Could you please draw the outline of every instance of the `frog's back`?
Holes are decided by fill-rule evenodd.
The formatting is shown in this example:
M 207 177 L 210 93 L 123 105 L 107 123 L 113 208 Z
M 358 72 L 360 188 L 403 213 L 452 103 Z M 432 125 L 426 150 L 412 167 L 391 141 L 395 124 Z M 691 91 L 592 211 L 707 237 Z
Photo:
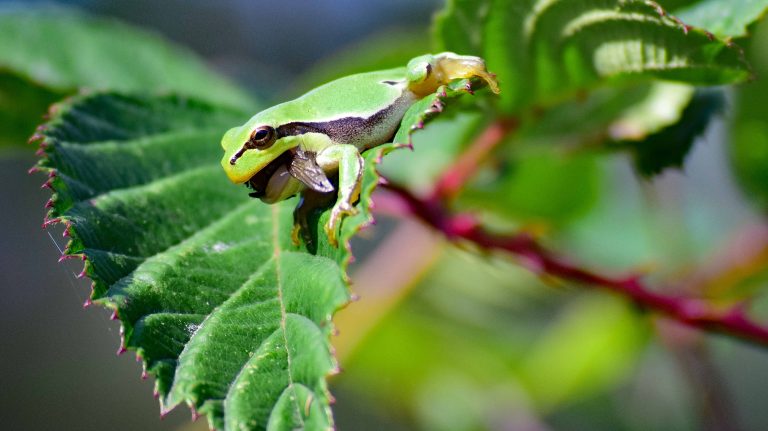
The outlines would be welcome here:
M 405 68 L 397 68 L 388 70 L 364 73 L 343 77 L 318 87 L 298 98 L 276 106 L 262 113 L 270 117 L 279 118 L 291 118 L 294 122 L 309 121 L 315 122 L 332 120 L 347 117 L 369 117 L 391 105 L 406 92 Z

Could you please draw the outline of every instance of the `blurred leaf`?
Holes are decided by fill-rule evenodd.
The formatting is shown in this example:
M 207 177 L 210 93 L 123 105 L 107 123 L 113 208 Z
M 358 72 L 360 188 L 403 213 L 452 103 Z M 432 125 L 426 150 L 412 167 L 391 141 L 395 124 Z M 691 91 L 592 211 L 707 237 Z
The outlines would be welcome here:
M 626 111 L 644 103 L 653 91 L 653 85 L 644 84 L 617 88 L 613 87 L 598 88 L 584 97 L 566 101 L 550 108 L 540 113 L 535 113 L 522 123 L 520 129 L 517 133 L 517 139 L 531 145 L 551 145 L 555 144 L 566 147 L 593 146 L 595 142 L 602 143 L 606 138 L 611 125 Z
M 500 424 L 520 424 L 516 420 L 541 417 L 580 399 L 613 390 L 627 378 L 647 342 L 647 323 L 623 302 L 600 293 L 588 293 L 550 289 L 532 275 L 506 259 L 497 259 L 449 248 L 404 304 L 379 324 L 345 365 L 346 370 L 337 382 L 345 390 L 364 398 L 384 412 L 413 412 L 421 429 L 461 430 L 496 429 Z M 538 362 L 547 352 L 555 355 Z M 477 282 L 466 283 L 467 277 Z
M 633 153 L 636 167 L 641 174 L 648 176 L 657 174 L 667 168 L 674 167 L 680 168 L 697 138 L 704 134 L 713 118 L 723 113 L 726 104 L 723 92 L 719 90 L 698 90 L 683 111 L 679 121 L 649 136 L 641 141 L 620 141 L 617 146 L 630 148 Z
M 516 151 L 514 156 L 507 158 L 494 179 L 477 181 L 462 196 L 462 201 L 467 205 L 491 211 L 495 214 L 518 221 L 529 222 L 561 223 L 566 222 L 583 213 L 595 203 L 600 191 L 601 176 L 594 154 L 562 154 L 548 146 Z
M 440 48 L 484 56 L 490 70 L 497 74 L 502 89 L 501 106 L 506 111 L 515 112 L 534 106 L 547 106 L 581 90 L 591 88 L 603 82 L 646 80 L 650 78 L 673 80 L 702 85 L 717 85 L 744 81 L 751 75 L 738 50 L 698 29 L 687 31 L 648 2 L 639 0 L 564 2 L 535 2 L 531 0 L 486 0 L 482 1 L 452 0 L 436 20 L 436 34 Z
M 61 95 L 75 93 L 78 89 L 97 90 L 114 90 L 130 92 L 174 92 L 217 102 L 223 105 L 252 108 L 254 103 L 246 94 L 209 69 L 192 53 L 155 35 L 115 21 L 91 16 L 61 7 L 31 8 L 5 6 L 0 9 L 0 84 L 0 115 L 10 119 L 0 130 L 1 143 L 24 142 L 33 132 L 32 122 L 37 123 L 50 102 Z
M 490 428 L 501 404 L 507 410 L 512 410 L 517 399 L 506 395 L 519 387 L 515 376 L 510 370 L 510 363 L 525 350 L 539 326 L 534 314 L 541 310 L 531 306 L 532 298 L 545 297 L 551 299 L 548 292 L 530 274 L 506 261 L 495 261 L 450 247 L 445 251 L 439 263 L 414 290 L 414 294 L 382 321 L 365 339 L 345 365 L 345 372 L 339 377 L 338 384 L 358 397 L 366 398 L 384 412 L 389 411 L 408 417 L 414 414 L 421 427 L 408 427 L 414 429 L 469 430 Z M 457 383 L 464 391 L 462 396 L 451 401 L 449 389 L 456 389 L 451 383 Z M 464 276 L 479 282 L 470 285 L 466 283 Z
M 622 112 L 620 117 L 614 120 L 610 127 L 610 137 L 615 140 L 641 140 L 652 134 L 660 131 L 664 128 L 678 123 L 683 115 L 683 111 L 690 104 L 695 92 L 694 87 L 688 85 L 665 82 L 655 82 L 650 87 L 650 91 L 644 99 L 637 103 L 630 106 Z
M 52 174 L 53 205 L 49 216 L 65 222 L 72 239 L 65 253 L 86 257 L 86 273 L 94 282 L 93 300 L 115 309 L 123 325 L 124 345 L 137 351 L 149 373 L 156 376 L 156 389 L 166 410 L 184 401 L 206 416 L 219 429 L 264 429 L 268 422 L 280 429 L 311 423 L 328 428 L 332 422 L 325 377 L 337 368 L 328 343 L 333 312 L 349 300 L 340 266 L 349 256 L 323 243 L 316 257 L 291 246 L 292 201 L 271 207 L 249 199 L 244 190 L 229 183 L 217 162 L 221 152 L 218 142 L 223 130 L 244 120 L 242 114 L 180 97 L 144 98 L 106 94 L 78 98 L 57 107 L 57 115 L 45 126 L 43 147 L 46 155 L 39 166 Z
M 747 192 L 747 196 L 763 210 L 768 209 L 768 125 L 764 121 L 744 120 L 737 123 L 732 133 L 733 144 L 731 148 L 731 155 L 735 170 Z
M 17 76 L 0 72 L 0 150 L 7 146 L 23 144 L 27 142 L 36 127 L 42 120 L 43 115 L 48 107 L 63 96 L 62 94 L 34 84 Z
M 746 37 L 748 33 L 748 27 L 753 23 L 762 18 L 768 8 L 768 0 L 701 0 L 675 11 L 675 14 L 687 24 L 706 29 L 718 37 L 724 38 L 728 37 L 737 38 Z
M 615 385 L 630 370 L 646 343 L 647 335 L 641 320 L 623 301 L 600 294 L 590 294 L 570 305 L 568 310 L 553 323 L 530 349 L 520 369 L 522 379 L 534 398 L 546 411 L 575 399 L 582 399 Z
M 768 207 L 768 130 L 766 102 L 768 98 L 768 64 L 765 57 L 768 47 L 768 24 L 764 24 L 757 30 L 755 37 L 747 47 L 749 58 L 754 59 L 760 79 L 740 87 L 737 91 L 735 99 L 735 109 L 736 113 L 731 130 L 730 157 L 739 180 L 746 192 L 746 196 L 751 200 L 764 212 Z
M 447 120 L 439 119 L 433 122 L 423 132 L 413 136 L 413 149 L 409 151 L 399 151 L 388 155 L 381 165 L 380 170 L 385 177 L 400 184 L 407 184 L 410 189 L 418 193 L 426 193 L 434 186 L 435 182 L 444 171 L 455 159 L 468 142 L 474 137 L 485 123 L 483 116 L 476 113 L 460 113 Z
M 293 86 L 300 93 L 337 78 L 353 74 L 399 67 L 404 67 L 410 59 L 430 51 L 429 39 L 423 32 L 406 28 L 397 28 L 384 31 L 362 40 L 358 41 L 316 64 L 302 75 Z

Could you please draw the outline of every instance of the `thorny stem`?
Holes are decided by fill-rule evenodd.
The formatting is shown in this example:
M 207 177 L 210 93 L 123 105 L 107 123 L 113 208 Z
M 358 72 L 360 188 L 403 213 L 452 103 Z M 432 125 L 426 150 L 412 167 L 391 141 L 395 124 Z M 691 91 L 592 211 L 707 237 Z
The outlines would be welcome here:
M 496 146 L 513 127 L 513 122 L 503 124 L 495 121 L 480 137 L 477 142 L 481 150 L 470 148 L 468 157 L 461 157 L 457 163 L 461 170 L 455 177 L 444 175 L 428 198 L 418 197 L 405 188 L 392 183 L 383 185 L 387 193 L 377 200 L 378 208 L 391 210 L 398 214 L 413 216 L 444 234 L 450 240 L 465 240 L 487 250 L 502 250 L 518 257 L 521 265 L 537 274 L 546 275 L 607 290 L 629 298 L 637 305 L 645 309 L 661 313 L 687 325 L 707 331 L 729 335 L 763 346 L 768 346 L 768 328 L 751 320 L 747 313 L 745 303 L 726 309 L 700 298 L 662 293 L 663 289 L 652 289 L 644 283 L 639 275 L 623 277 L 612 277 L 579 267 L 543 247 L 531 235 L 524 233 L 507 235 L 490 232 L 482 227 L 472 215 L 465 213 L 454 213 L 446 207 L 446 200 L 460 190 L 477 167 L 470 164 L 472 160 L 481 160 L 478 154 L 486 153 Z

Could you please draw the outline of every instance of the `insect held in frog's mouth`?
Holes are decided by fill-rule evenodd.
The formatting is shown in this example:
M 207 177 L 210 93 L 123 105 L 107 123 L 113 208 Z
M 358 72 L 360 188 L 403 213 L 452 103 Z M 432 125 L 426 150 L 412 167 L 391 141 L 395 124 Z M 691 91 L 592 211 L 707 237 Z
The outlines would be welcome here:
M 248 194 L 250 197 L 264 199 L 267 195 L 269 184 L 276 172 L 283 169 L 287 172 L 293 160 L 293 152 L 289 150 L 283 153 L 250 178 L 245 184 L 250 189 L 254 191 Z

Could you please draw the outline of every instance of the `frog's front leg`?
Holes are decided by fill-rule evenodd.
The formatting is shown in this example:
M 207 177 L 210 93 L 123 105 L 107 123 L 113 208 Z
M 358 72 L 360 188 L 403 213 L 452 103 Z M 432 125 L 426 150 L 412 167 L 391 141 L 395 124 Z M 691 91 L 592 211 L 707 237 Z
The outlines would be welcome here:
M 326 173 L 338 171 L 338 189 L 337 200 L 332 209 L 330 217 L 325 226 L 325 230 L 331 245 L 337 246 L 338 242 L 336 237 L 336 233 L 341 222 L 344 217 L 356 214 L 358 210 L 352 205 L 360 194 L 361 181 L 364 163 L 363 159 L 356 147 L 348 144 L 332 145 L 324 149 L 317 155 L 317 163 Z

